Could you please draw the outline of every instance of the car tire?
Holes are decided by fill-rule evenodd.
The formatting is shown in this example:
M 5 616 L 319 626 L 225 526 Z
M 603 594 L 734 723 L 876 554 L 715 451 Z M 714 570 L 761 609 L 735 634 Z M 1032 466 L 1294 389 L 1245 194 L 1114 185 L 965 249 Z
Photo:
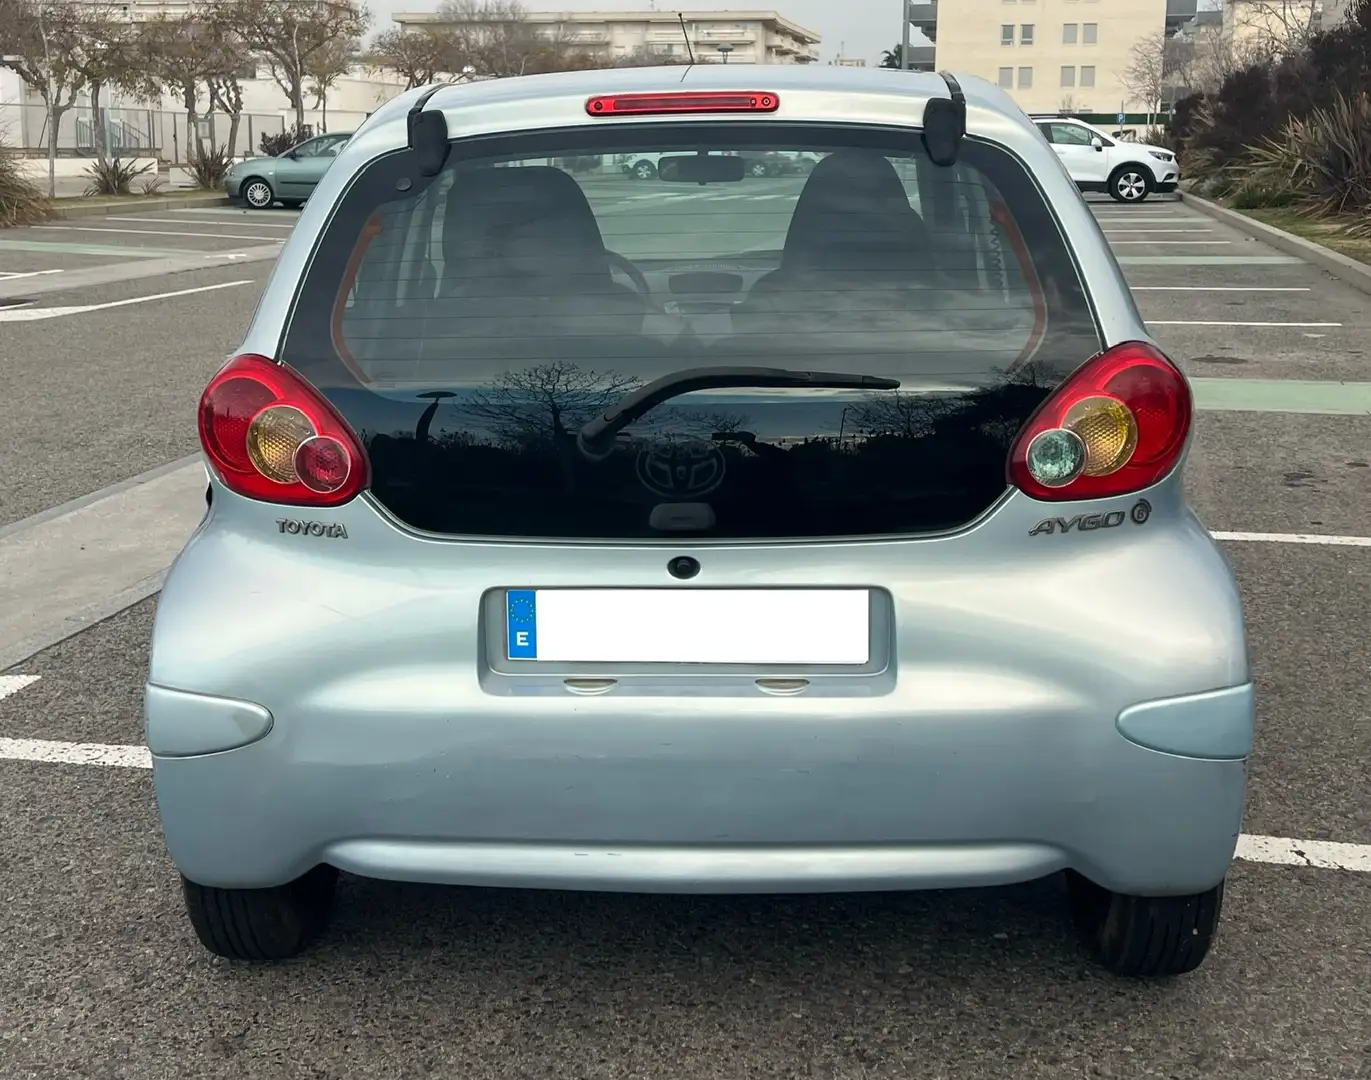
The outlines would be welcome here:
M 763 162 L 754 162 L 748 170 L 750 175 L 757 178 L 769 176 L 770 172 L 768 165 Z
M 277 199 L 275 193 L 269 182 L 257 177 L 252 177 L 244 180 L 240 188 L 241 197 L 247 206 L 254 209 L 266 209 L 271 207 Z
M 645 159 L 638 162 L 633 166 L 632 173 L 633 178 L 637 180 L 647 181 L 655 178 L 657 174 L 657 167 L 650 161 Z
M 1152 190 L 1152 181 L 1143 167 L 1134 165 L 1122 165 L 1111 174 L 1108 183 L 1108 192 L 1115 201 L 1130 203 L 1140 202 L 1147 199 Z
M 294 881 L 274 888 L 244 889 L 205 887 L 182 877 L 184 901 L 195 934 L 206 949 L 221 957 L 254 963 L 269 963 L 288 959 L 301 953 L 323 930 L 331 913 L 338 875 L 334 867 L 321 864 Z
M 1156 897 L 1131 896 L 1106 890 L 1072 871 L 1067 876 L 1073 921 L 1085 946 L 1103 967 L 1115 975 L 1149 978 L 1175 976 L 1196 970 L 1206 957 L 1216 935 L 1222 909 L 1223 883 L 1200 894 Z

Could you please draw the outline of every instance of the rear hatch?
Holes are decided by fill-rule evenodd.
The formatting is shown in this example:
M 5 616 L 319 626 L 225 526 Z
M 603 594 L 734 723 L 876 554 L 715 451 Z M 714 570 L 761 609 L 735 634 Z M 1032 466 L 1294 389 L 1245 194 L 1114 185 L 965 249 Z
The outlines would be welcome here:
M 936 167 L 909 128 L 708 118 L 703 116 L 466 139 L 433 179 L 415 178 L 405 153 L 378 159 L 353 182 L 326 226 L 302 284 L 277 357 L 321 392 L 359 436 L 369 458 L 372 497 L 412 529 L 449 536 L 652 543 L 927 535 L 963 527 L 989 510 L 1007 491 L 1006 461 L 1016 434 L 1049 393 L 1103 345 L 1072 254 L 1034 179 L 1017 158 L 994 143 L 968 138 L 956 166 Z M 744 179 L 728 167 L 766 153 L 814 161 L 812 173 Z M 646 184 L 625 177 L 617 162 L 647 155 L 681 161 Z M 649 384 L 663 389 L 632 416 L 588 426 Z

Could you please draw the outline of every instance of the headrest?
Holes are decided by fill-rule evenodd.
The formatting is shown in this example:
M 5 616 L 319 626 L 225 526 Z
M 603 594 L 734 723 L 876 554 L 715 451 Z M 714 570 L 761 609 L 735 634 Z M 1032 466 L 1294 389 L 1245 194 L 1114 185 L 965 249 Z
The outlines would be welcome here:
M 892 257 L 898 265 L 907 261 L 900 255 L 907 252 L 911 266 L 916 265 L 928 239 L 917 214 L 910 205 L 905 188 L 890 161 L 875 151 L 848 149 L 830 154 L 815 167 L 798 199 L 786 241 L 782 267 L 787 270 L 819 269 L 852 271 L 889 269 Z
M 569 174 L 550 166 L 476 168 L 458 172 L 449 191 L 444 223 L 445 278 L 466 288 L 477 287 L 482 293 L 526 292 L 530 286 L 561 292 L 577 292 L 605 287 L 611 280 L 609 264 L 596 218 L 581 188 Z

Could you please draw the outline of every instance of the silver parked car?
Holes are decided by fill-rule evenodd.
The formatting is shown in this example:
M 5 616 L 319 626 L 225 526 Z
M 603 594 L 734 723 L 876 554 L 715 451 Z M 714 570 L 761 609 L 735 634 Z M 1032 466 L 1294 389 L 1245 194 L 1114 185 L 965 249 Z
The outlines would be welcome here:
M 1253 704 L 1240 600 L 1228 562 L 1186 503 L 1181 478 L 1193 420 L 1188 383 L 1150 338 L 1098 225 L 1049 145 L 1006 95 L 984 81 L 899 72 L 707 65 L 558 74 L 409 91 L 374 114 L 343 149 L 285 244 L 239 352 L 206 387 L 198 423 L 211 480 L 207 516 L 170 571 L 157 610 L 144 715 L 164 833 L 198 938 L 216 954 L 264 962 L 298 953 L 323 926 L 339 874 L 471 886 L 700 893 L 897 890 L 1004 885 L 1064 872 L 1083 939 L 1110 970 L 1146 976 L 1193 970 L 1209 950 L 1242 818 Z M 650 152 L 660 164 L 651 185 L 558 169 L 555 161 Z M 813 156 L 810 176 L 743 180 L 742 161 L 769 152 Z
M 248 158 L 235 163 L 226 173 L 224 182 L 226 195 L 254 209 L 267 209 L 279 201 L 288 208 L 300 206 L 307 200 L 344 146 L 351 137 L 351 133 L 330 133 L 307 139 L 277 156 Z

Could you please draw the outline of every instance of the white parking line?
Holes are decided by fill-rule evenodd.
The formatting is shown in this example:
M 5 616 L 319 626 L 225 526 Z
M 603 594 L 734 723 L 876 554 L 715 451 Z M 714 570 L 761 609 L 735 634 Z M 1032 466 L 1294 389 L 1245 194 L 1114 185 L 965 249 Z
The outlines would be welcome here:
M 1208 286 L 1131 286 L 1132 291 L 1167 291 L 1202 292 L 1206 293 L 1217 292 L 1277 292 L 1281 293 L 1308 292 L 1313 290 L 1309 287 L 1230 287 Z
M 1137 234 L 1160 235 L 1172 235 L 1209 234 L 1215 230 L 1209 228 L 1189 229 L 1134 229 L 1104 229 L 1106 235 L 1126 235 Z
M 117 229 L 89 226 L 80 227 L 74 226 L 42 225 L 33 228 L 60 231 L 75 231 L 129 235 L 173 236 L 192 238 L 213 238 L 243 240 L 255 240 L 281 242 L 280 237 L 243 234 L 231 234 L 200 232 L 190 232 L 178 230 Z
M 58 764 L 91 765 L 109 767 L 151 769 L 150 753 L 145 747 L 129 745 L 83 744 L 44 740 L 0 738 L 0 760 L 9 760 Z
M 209 285 L 94 304 L 63 306 L 44 308 L 22 308 L 0 309 L 0 323 L 13 322 L 30 322 L 148 302 L 161 299 L 171 298 L 249 284 L 251 280 L 240 280 Z
M 0 271 L 0 281 L 7 281 L 62 273 L 63 269 L 48 269 L 44 270 L 25 272 L 8 272 Z
M 39 680 L 40 676 L 34 675 L 0 675 L 0 701 Z
M 1344 325 L 1339 322 L 1279 322 L 1217 321 L 1197 320 L 1193 321 L 1177 320 L 1147 320 L 1149 325 L 1168 326 L 1195 326 L 1240 327 L 1291 328 L 1339 328 Z
M 256 221 L 203 218 L 191 222 L 179 218 L 162 216 L 111 216 L 103 217 L 103 221 L 140 224 L 153 223 L 197 224 L 239 227 L 274 228 L 288 230 L 294 228 L 293 224 L 281 224 Z M 190 235 L 182 232 L 176 235 Z
M 1216 540 L 1239 542 L 1264 542 L 1328 546 L 1371 547 L 1371 537 L 1360 536 L 1318 534 L 1298 534 L 1214 531 L 1210 533 Z
M 1365 845 L 1313 840 L 1296 840 L 1288 838 L 1244 834 L 1239 838 L 1236 857 L 1243 860 L 1270 864 L 1304 866 L 1325 869 L 1336 869 L 1357 872 L 1371 872 L 1371 845 Z
M 1218 240 L 1184 241 L 1174 240 L 1123 240 L 1119 241 L 1111 241 L 1111 246 L 1136 246 L 1140 245 L 1163 246 L 1226 246 L 1231 245 L 1233 241 Z

